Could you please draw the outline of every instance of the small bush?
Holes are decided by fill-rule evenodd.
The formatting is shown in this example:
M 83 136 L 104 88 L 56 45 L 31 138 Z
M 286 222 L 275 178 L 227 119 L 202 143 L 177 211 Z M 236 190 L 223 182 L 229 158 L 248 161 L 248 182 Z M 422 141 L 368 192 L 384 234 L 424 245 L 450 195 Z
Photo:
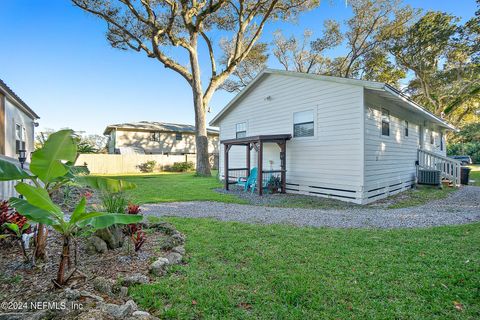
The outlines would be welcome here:
M 137 166 L 141 172 L 146 173 L 152 173 L 154 170 L 157 163 L 155 160 L 151 160 Z
M 125 213 L 127 208 L 128 202 L 128 201 L 125 196 L 124 193 L 118 192 L 120 193 L 114 193 L 104 192 L 101 196 L 101 200 L 103 209 L 105 212 L 114 213 Z
M 195 166 L 193 162 L 191 161 L 187 161 L 185 162 L 176 162 L 172 165 L 171 170 L 171 171 L 180 172 L 192 171 L 193 170 Z
M 146 240 L 146 235 L 144 231 L 143 232 L 142 224 L 138 223 L 140 224 L 128 224 L 126 227 L 126 232 L 127 234 L 131 239 L 134 245 L 134 248 L 135 252 L 139 251 Z M 127 213 L 137 215 L 141 214 L 141 210 L 139 205 L 137 205 L 130 203 L 127 208 Z

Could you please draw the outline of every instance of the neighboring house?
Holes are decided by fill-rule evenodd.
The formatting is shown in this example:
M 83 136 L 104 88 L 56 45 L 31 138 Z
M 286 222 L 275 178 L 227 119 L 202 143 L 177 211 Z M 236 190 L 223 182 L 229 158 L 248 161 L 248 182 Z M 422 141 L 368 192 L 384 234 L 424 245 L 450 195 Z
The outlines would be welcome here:
M 445 172 L 445 166 L 458 164 L 446 158 L 446 131 L 456 129 L 448 123 L 427 111 L 387 84 L 383 83 L 266 69 L 262 72 L 223 109 L 215 117 L 209 124 L 220 128 L 220 177 L 224 179 L 227 166 L 232 184 L 237 172 L 259 165 L 271 174 L 283 171 L 286 192 L 290 192 L 330 197 L 346 201 L 365 204 L 409 188 L 416 182 L 417 160 L 422 166 L 440 168 L 444 177 L 450 177 L 451 172 Z M 269 178 L 268 172 L 262 176 L 259 171 L 258 178 L 264 181 Z
M 36 124 L 35 120 L 39 119 L 38 115 L 0 79 L 0 158 L 18 164 L 18 150 L 26 150 L 27 162 L 29 161 L 31 154 L 34 150 L 34 128 Z M 0 198 L 5 199 L 14 195 L 13 182 L 4 182 L 0 184 Z
M 195 139 L 195 127 L 191 125 L 156 122 L 141 121 L 141 122 L 108 125 L 103 134 L 109 136 L 108 145 L 108 151 L 110 154 L 117 153 L 124 153 L 133 150 L 138 150 L 143 153 L 148 154 L 162 154 L 179 155 L 196 154 Z M 218 150 L 219 134 L 218 130 L 208 129 L 209 154 L 218 155 Z

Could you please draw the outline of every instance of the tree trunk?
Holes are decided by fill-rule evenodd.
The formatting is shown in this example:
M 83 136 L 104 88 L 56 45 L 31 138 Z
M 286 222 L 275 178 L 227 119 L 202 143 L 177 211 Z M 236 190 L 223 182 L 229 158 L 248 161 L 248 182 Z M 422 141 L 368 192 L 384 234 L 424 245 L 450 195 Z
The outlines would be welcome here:
M 59 285 L 63 285 L 65 281 L 65 269 L 68 263 L 69 258 L 70 254 L 70 238 L 69 236 L 65 236 L 63 237 L 64 243 L 63 241 L 63 246 L 59 268 L 57 273 L 57 277 L 56 281 Z
M 47 259 L 46 248 L 48 232 L 44 224 L 38 224 L 38 228 L 35 243 L 36 247 L 35 248 L 35 257 L 36 259 L 45 260 Z
M 206 106 L 203 97 L 203 93 L 200 74 L 200 66 L 198 62 L 198 57 L 197 52 L 190 52 L 190 59 L 192 70 L 192 81 L 191 83 L 195 113 L 196 141 L 196 174 L 202 176 L 211 176 L 208 149 L 208 140 L 206 122 Z M 191 43 L 193 47 L 196 47 L 196 35 L 192 35 Z

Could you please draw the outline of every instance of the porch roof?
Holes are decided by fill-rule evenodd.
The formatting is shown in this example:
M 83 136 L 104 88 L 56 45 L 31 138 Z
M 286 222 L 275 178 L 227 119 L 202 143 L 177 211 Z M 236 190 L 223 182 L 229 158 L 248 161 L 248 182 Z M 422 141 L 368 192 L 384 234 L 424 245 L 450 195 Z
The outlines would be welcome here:
M 284 142 L 291 139 L 292 138 L 291 134 L 275 134 L 271 135 L 260 135 L 231 139 L 221 140 L 221 143 L 227 145 L 248 145 L 252 143 L 261 142 L 270 142 L 274 143 L 279 142 Z

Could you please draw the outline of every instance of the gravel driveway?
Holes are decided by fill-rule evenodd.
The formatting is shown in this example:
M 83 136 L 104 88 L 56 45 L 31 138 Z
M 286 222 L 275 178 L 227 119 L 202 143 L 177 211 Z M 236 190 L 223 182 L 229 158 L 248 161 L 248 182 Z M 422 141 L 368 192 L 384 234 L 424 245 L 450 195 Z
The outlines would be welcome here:
M 445 199 L 434 201 L 422 206 L 398 209 L 369 208 L 355 207 L 338 210 L 306 209 L 294 208 L 282 208 L 212 202 L 182 202 L 155 204 L 146 204 L 142 208 L 145 215 L 187 217 L 198 218 L 214 218 L 224 221 L 234 221 L 267 224 L 281 223 L 302 226 L 352 228 L 410 228 L 462 224 L 468 223 L 480 220 L 480 187 L 465 186 Z

